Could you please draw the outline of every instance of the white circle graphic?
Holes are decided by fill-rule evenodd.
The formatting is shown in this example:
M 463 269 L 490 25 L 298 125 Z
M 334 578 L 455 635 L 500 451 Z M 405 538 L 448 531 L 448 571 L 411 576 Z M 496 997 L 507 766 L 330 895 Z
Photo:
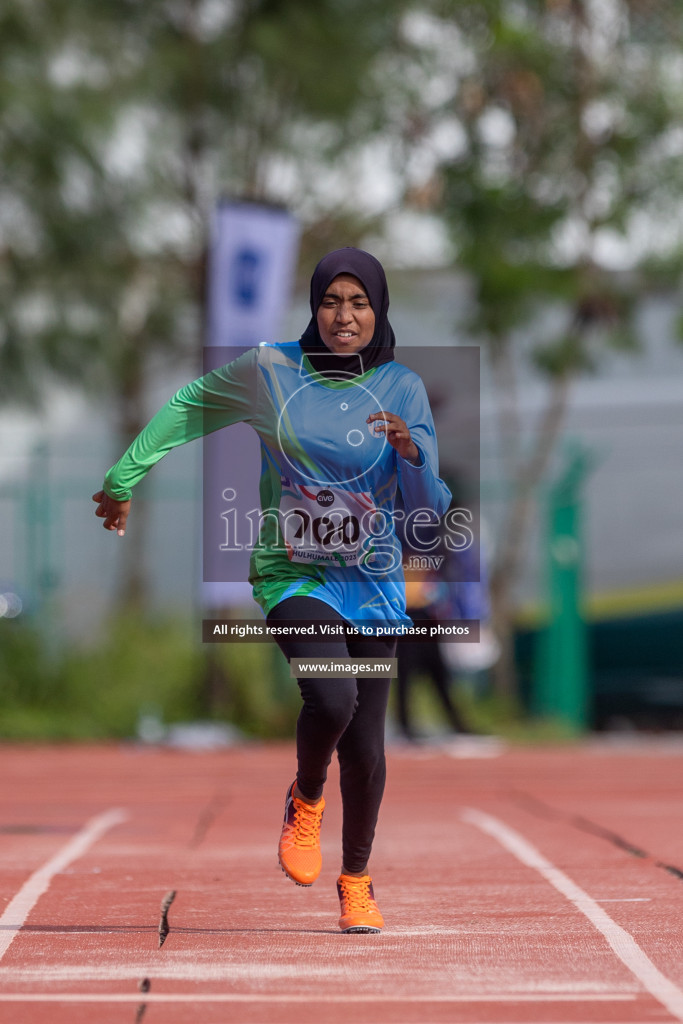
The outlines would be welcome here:
M 279 413 L 277 427 L 277 442 L 284 461 L 294 472 L 296 479 L 306 480 L 326 487 L 329 483 L 348 484 L 371 471 L 381 457 L 387 443 L 385 435 L 374 435 L 376 442 L 376 455 L 370 464 L 361 468 L 358 473 L 345 478 L 335 476 L 334 481 L 315 475 L 315 467 L 303 466 L 303 458 L 296 463 L 288 456 L 285 444 L 291 448 L 291 432 L 282 422 L 288 423 L 287 413 L 288 407 L 299 398 L 306 387 L 321 387 L 318 382 L 312 380 L 305 383 L 290 395 Z M 361 389 L 367 405 L 362 414 L 364 427 L 366 416 L 373 412 L 382 412 L 382 407 L 371 391 L 362 384 L 353 382 L 352 386 Z M 364 438 L 364 431 L 356 427 L 344 431 L 343 417 L 339 424 L 340 442 L 343 437 L 352 448 L 360 447 Z M 339 408 L 346 413 L 349 409 L 349 403 L 345 401 L 340 403 Z M 306 455 L 304 444 L 302 443 L 303 456 Z M 330 395 L 331 401 L 335 395 Z M 334 417 L 333 406 L 331 412 Z

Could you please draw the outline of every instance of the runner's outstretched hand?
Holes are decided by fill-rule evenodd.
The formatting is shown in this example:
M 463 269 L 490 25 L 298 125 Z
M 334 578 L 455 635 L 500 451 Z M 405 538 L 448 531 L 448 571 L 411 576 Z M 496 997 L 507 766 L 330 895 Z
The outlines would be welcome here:
M 92 500 L 99 504 L 94 513 L 98 517 L 104 519 L 103 527 L 111 531 L 116 530 L 119 536 L 124 536 L 127 520 L 131 505 L 131 500 L 119 501 L 110 497 L 103 489 L 92 495 Z
M 403 419 L 396 414 L 385 411 L 379 411 L 368 416 L 366 423 L 378 422 L 373 430 L 378 433 L 385 433 L 388 441 L 401 457 L 414 464 L 419 463 L 421 456 L 420 451 L 412 440 L 410 431 Z

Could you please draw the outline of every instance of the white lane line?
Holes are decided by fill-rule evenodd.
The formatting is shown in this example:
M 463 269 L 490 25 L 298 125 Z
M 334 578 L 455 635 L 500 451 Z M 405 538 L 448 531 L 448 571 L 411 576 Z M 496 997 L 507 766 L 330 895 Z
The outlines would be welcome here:
M 494 838 L 523 864 L 535 870 L 580 910 L 603 935 L 617 956 L 652 996 L 659 1002 L 679 1021 L 683 1021 L 683 991 L 657 968 L 629 933 L 620 926 L 583 890 L 542 855 L 536 848 L 517 832 L 499 820 L 476 809 L 466 809 L 461 816 L 463 820 L 473 825 Z
M 0 961 L 4 956 L 14 939 L 25 923 L 31 911 L 41 896 L 47 891 L 54 876 L 65 869 L 84 854 L 103 834 L 126 819 L 126 813 L 118 809 L 112 809 L 93 818 L 58 852 L 28 878 L 22 887 L 9 903 L 0 917 Z
M 309 1003 L 314 999 L 316 1003 L 405 1003 L 418 1002 L 422 1004 L 514 1003 L 538 1002 L 543 1003 L 572 1003 L 618 1001 L 633 1001 L 637 997 L 630 995 L 608 995 L 584 996 L 572 994 L 535 994 L 501 993 L 494 995 L 479 994 L 429 995 L 414 995 L 341 993 L 337 995 L 316 993 L 277 993 L 186 993 L 178 992 L 156 993 L 72 993 L 66 992 L 44 993 L 9 993 L 0 993 L 0 1003 L 11 1002 L 50 1003 L 195 1003 Z
M 184 982 L 223 985 L 230 991 L 279 991 L 301 981 L 301 965 L 274 964 L 252 957 L 248 964 L 238 961 L 221 963 L 217 952 L 212 955 L 213 963 L 201 963 L 196 959 L 177 959 L 177 950 L 169 962 L 161 962 L 158 958 L 115 964 L 92 965 L 70 964 L 25 968 L 14 965 L 0 969 L 0 993 L 18 988 L 41 992 L 51 991 L 50 986 L 69 984 L 79 991 L 96 985 L 115 987 L 114 983 L 136 982 L 146 977 L 155 982 Z M 501 989 L 509 996 L 538 998 L 569 997 L 608 999 L 642 997 L 642 987 L 628 975 L 627 984 L 604 984 L 596 982 L 543 982 L 533 978 Z M 312 985 L 340 986 L 345 990 L 350 977 L 348 965 L 341 956 L 338 965 L 332 964 L 328 955 L 324 964 L 310 964 L 306 970 L 306 980 Z M 452 987 L 438 989 L 438 994 L 450 997 L 461 992 L 482 994 L 481 983 L 470 984 L 466 969 L 461 976 L 452 976 Z M 396 945 L 388 947 L 385 941 L 389 936 L 384 935 L 372 948 L 378 951 L 380 947 L 391 956 L 397 949 Z M 398 985 L 394 985 L 391 990 L 400 998 Z M 483 992 L 488 998 L 492 994 L 490 989 Z M 232 950 L 239 949 L 239 937 Z M 404 952 L 399 946 L 399 957 Z M 254 990 L 253 983 L 260 987 Z

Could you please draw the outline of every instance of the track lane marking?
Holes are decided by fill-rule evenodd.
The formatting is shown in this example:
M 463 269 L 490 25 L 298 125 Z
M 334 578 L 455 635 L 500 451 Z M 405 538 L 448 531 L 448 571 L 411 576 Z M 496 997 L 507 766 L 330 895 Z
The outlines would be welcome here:
M 47 991 L 49 985 L 70 984 L 79 990 L 92 986 L 103 987 L 117 983 L 135 982 L 144 977 L 160 982 L 189 982 L 230 986 L 230 990 L 253 991 L 252 985 L 256 981 L 279 991 L 301 977 L 301 970 L 296 966 L 273 968 L 256 959 L 246 967 L 238 962 L 210 965 L 187 959 L 162 964 L 157 958 L 144 961 L 129 962 L 123 965 L 90 966 L 72 964 L 56 967 L 48 965 L 30 968 L 15 966 L 0 969 L 0 994 L 21 987 L 29 991 Z M 582 999 L 622 998 L 629 999 L 643 995 L 642 987 L 629 975 L 624 982 L 607 984 L 574 982 L 550 983 L 531 979 L 527 984 L 519 983 L 503 989 L 507 996 L 548 998 L 577 996 Z M 348 966 L 331 967 L 329 963 L 324 966 L 307 968 L 307 979 L 313 984 L 346 985 L 349 979 Z M 499 989 L 489 987 L 483 994 L 480 981 L 473 985 L 461 976 L 456 976 L 450 989 L 437 993 L 450 998 L 462 992 L 475 996 L 484 994 L 488 997 Z M 388 948 L 383 940 L 372 948 Z M 400 954 L 400 948 L 394 946 L 390 952 Z
M 110 829 L 127 819 L 127 814 L 121 809 L 112 809 L 93 818 L 54 855 L 30 876 L 19 891 L 12 899 L 0 917 L 0 961 L 2 959 L 26 921 L 31 911 L 41 897 L 48 890 L 54 876 L 62 871 L 79 858 Z
M 62 1002 L 91 1003 L 171 1003 L 175 1002 L 182 1003 L 310 1003 L 312 998 L 318 1003 L 409 1003 L 434 1004 L 455 1003 L 459 1004 L 476 1003 L 566 1003 L 603 1002 L 615 1000 L 622 1002 L 635 1001 L 637 997 L 633 995 L 622 995 L 578 996 L 572 993 L 562 994 L 533 994 L 503 993 L 495 995 L 477 994 L 431 995 L 391 995 L 347 993 L 333 994 L 300 994 L 232 993 L 184 993 L 180 992 L 154 993 L 148 991 L 144 993 L 70 993 L 66 992 L 46 993 L 0 993 L 0 1002 L 58 1003 Z
M 493 838 L 524 865 L 535 870 L 582 912 L 607 941 L 615 954 L 651 995 L 677 1020 L 683 1021 L 683 991 L 659 970 L 630 934 L 613 920 L 596 901 L 546 858 L 527 840 L 519 833 L 498 819 L 479 810 L 468 808 L 461 813 L 462 820 L 476 827 Z

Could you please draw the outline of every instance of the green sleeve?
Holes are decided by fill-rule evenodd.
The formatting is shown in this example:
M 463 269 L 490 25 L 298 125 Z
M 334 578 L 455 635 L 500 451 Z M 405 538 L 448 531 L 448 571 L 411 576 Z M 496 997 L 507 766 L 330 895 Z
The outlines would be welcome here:
M 255 406 L 256 370 L 259 349 L 254 347 L 234 361 L 184 386 L 161 408 L 140 433 L 117 463 L 106 473 L 103 490 L 112 498 L 121 501 L 131 499 L 131 490 L 161 458 L 173 448 L 240 421 L 249 422 Z

